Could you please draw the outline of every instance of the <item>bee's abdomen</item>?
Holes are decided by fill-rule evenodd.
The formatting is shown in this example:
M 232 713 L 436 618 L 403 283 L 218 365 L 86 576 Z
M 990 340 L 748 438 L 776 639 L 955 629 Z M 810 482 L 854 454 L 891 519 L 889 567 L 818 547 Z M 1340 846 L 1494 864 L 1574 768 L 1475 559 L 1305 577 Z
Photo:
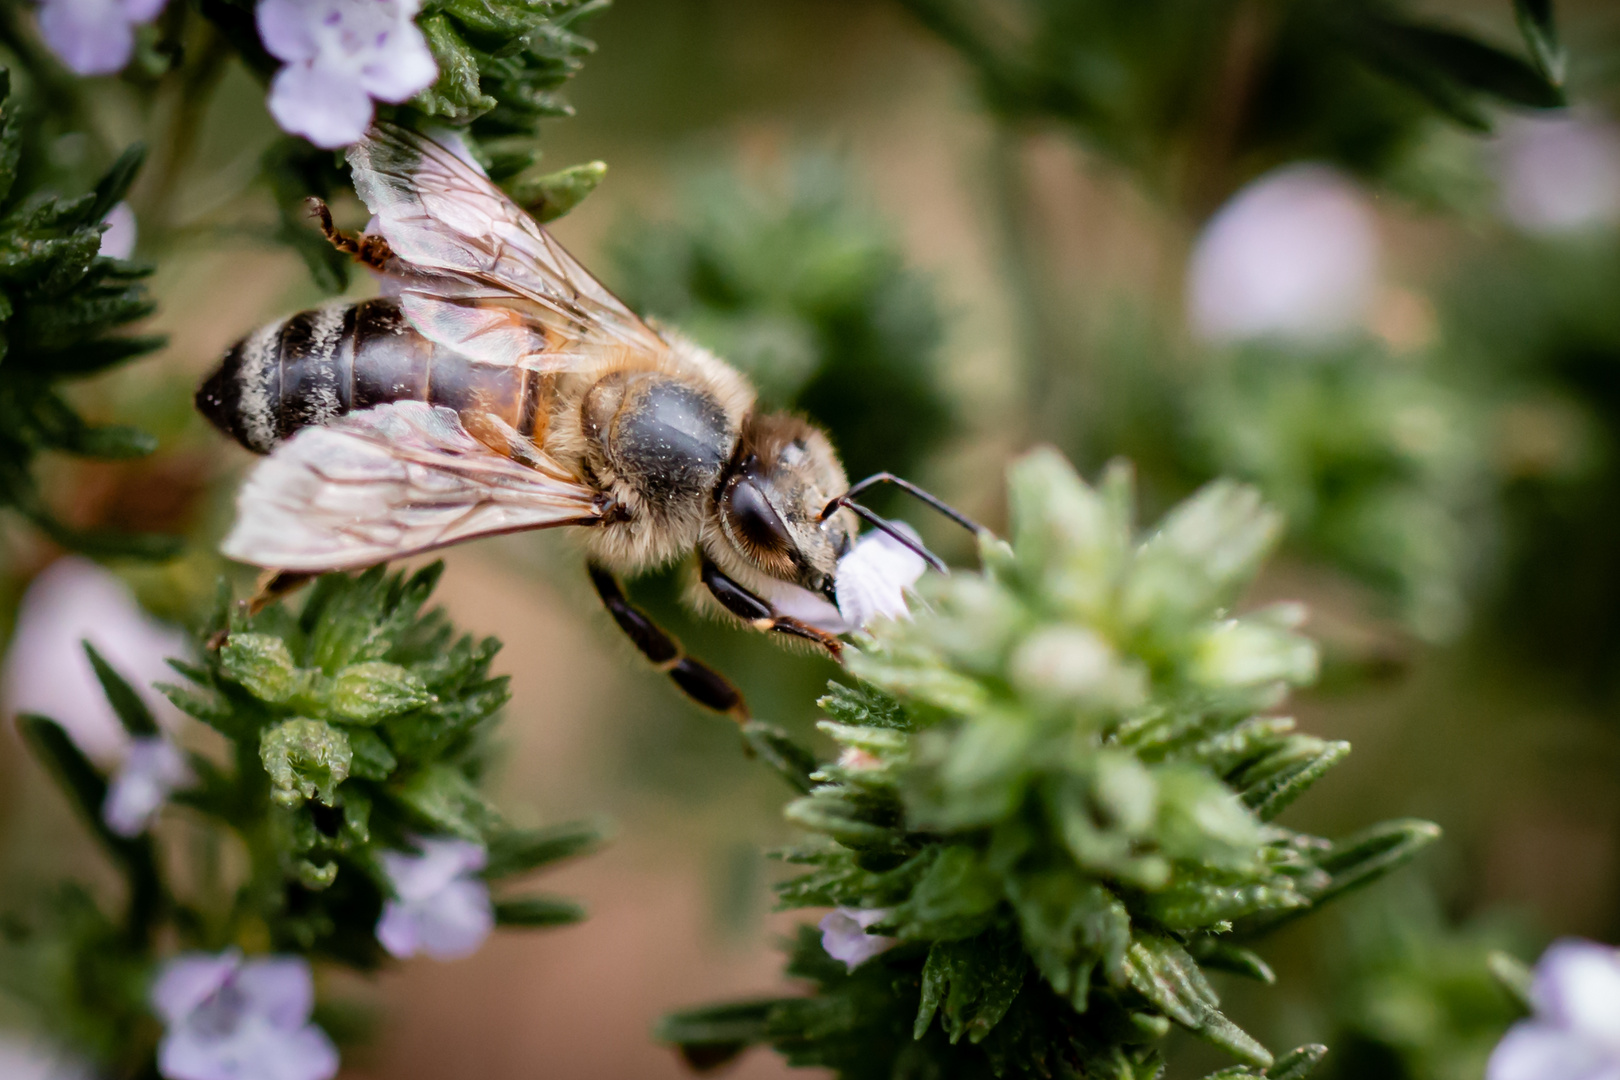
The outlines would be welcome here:
M 519 427 L 528 390 L 525 372 L 475 363 L 435 346 L 410 327 L 395 301 L 385 298 L 309 310 L 261 328 L 228 351 L 219 369 L 203 383 L 196 396 L 196 407 L 215 425 L 254 452 L 265 453 L 300 428 L 324 424 L 348 412 L 399 400 L 422 400 L 455 408 L 458 412 L 487 411 Z

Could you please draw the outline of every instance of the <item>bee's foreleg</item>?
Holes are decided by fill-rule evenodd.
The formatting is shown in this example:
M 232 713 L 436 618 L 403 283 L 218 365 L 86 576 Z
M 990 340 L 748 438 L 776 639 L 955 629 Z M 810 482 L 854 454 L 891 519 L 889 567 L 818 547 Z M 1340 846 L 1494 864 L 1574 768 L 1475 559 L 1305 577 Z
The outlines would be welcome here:
M 721 605 L 762 632 L 777 632 L 808 640 L 823 648 L 836 660 L 842 661 L 843 643 L 835 636 L 795 618 L 777 613 L 768 602 L 729 577 L 705 556 L 702 560 L 701 581 Z
M 329 207 L 322 199 L 312 196 L 305 201 L 311 216 L 315 218 L 326 240 L 338 250 L 352 256 L 357 260 L 378 271 L 386 271 L 388 263 L 393 257 L 386 240 L 381 237 L 367 234 L 351 235 L 340 230 L 335 226 Z
M 631 641 L 656 667 L 667 673 L 687 696 L 708 709 L 729 715 L 741 723 L 749 722 L 751 715 L 740 692 L 721 675 L 702 663 L 685 655 L 680 645 L 645 614 L 630 603 L 613 574 L 595 563 L 589 563 L 588 569 L 592 582 L 609 613 Z

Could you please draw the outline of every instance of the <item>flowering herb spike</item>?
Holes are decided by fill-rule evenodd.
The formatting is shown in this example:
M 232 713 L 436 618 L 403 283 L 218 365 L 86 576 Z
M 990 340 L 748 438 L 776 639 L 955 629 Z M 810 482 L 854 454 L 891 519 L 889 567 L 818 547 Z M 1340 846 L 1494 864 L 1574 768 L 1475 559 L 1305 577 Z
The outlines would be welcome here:
M 1306 1075 L 1322 1053 L 1306 1047 L 1280 1060 L 1223 1014 L 1206 970 L 1238 971 L 1269 983 L 1270 968 L 1243 945 L 1262 931 L 1401 864 L 1438 834 L 1428 823 L 1395 822 L 1337 844 L 1276 825 L 1273 817 L 1342 757 L 1346 747 L 1302 734 L 1272 711 L 1317 672 L 1314 646 L 1296 631 L 1303 612 L 1288 604 L 1233 616 L 1232 608 L 1278 538 L 1278 520 L 1248 487 L 1222 482 L 1205 487 L 1144 534 L 1136 530 L 1130 474 L 1116 466 L 1097 489 L 1084 484 L 1054 452 L 1026 457 L 1010 471 L 1012 542 L 981 538 L 983 570 L 925 581 L 926 607 L 909 620 L 880 620 L 848 665 L 861 684 L 832 687 L 821 728 L 842 747 L 786 814 L 816 839 L 783 855 L 806 872 L 779 887 L 782 907 L 838 909 L 795 943 L 788 972 L 815 984 L 812 997 L 693 1011 L 667 1019 L 661 1033 L 695 1060 L 711 1061 L 757 1041 L 773 1044 L 794 1064 L 832 1068 L 846 1079 L 926 1072 L 932 1075 L 1156 1077 L 1160 1041 L 1173 1024 L 1191 1031 L 1240 1059 L 1233 1076 Z

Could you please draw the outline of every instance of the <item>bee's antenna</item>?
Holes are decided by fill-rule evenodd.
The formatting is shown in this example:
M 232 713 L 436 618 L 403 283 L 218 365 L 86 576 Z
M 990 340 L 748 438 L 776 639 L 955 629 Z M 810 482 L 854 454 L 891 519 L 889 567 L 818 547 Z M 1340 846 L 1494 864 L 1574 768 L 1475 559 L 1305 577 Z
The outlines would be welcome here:
M 842 495 L 830 501 L 819 516 L 823 522 L 841 507 L 847 506 L 868 522 L 899 540 L 943 572 L 945 568 L 943 562 L 916 542 L 909 539 L 893 525 L 866 508 L 854 502 L 853 498 L 868 488 L 881 483 L 891 483 L 912 495 L 977 536 L 985 532 L 984 527 L 922 488 L 889 472 L 880 472 L 864 479 L 852 486 Z
M 862 505 L 851 500 L 848 493 L 830 502 L 822 516 L 823 521 L 840 507 L 847 507 L 859 516 L 918 555 L 934 569 L 942 573 L 948 573 L 947 565 L 918 540 L 895 524 Z

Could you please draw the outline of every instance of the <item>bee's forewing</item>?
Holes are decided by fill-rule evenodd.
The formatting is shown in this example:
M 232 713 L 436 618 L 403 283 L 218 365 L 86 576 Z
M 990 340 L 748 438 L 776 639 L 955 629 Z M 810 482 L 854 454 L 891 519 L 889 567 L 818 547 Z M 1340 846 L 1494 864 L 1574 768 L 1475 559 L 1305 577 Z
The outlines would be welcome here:
M 356 191 L 377 218 L 377 228 L 406 272 L 398 286 L 407 316 L 423 335 L 483 362 L 513 364 L 544 370 L 565 370 L 586 364 L 605 347 L 657 350 L 667 347 L 660 337 L 575 261 L 535 220 L 485 177 L 437 142 L 392 125 L 378 122 L 348 153 Z
M 366 566 L 481 536 L 594 521 L 601 515 L 595 493 L 537 452 L 526 465 L 492 450 L 468 434 L 454 410 L 418 401 L 400 401 L 346 415 L 324 427 L 305 428 L 280 445 L 250 475 L 238 496 L 238 518 L 221 549 L 229 558 L 282 570 L 314 572 Z

